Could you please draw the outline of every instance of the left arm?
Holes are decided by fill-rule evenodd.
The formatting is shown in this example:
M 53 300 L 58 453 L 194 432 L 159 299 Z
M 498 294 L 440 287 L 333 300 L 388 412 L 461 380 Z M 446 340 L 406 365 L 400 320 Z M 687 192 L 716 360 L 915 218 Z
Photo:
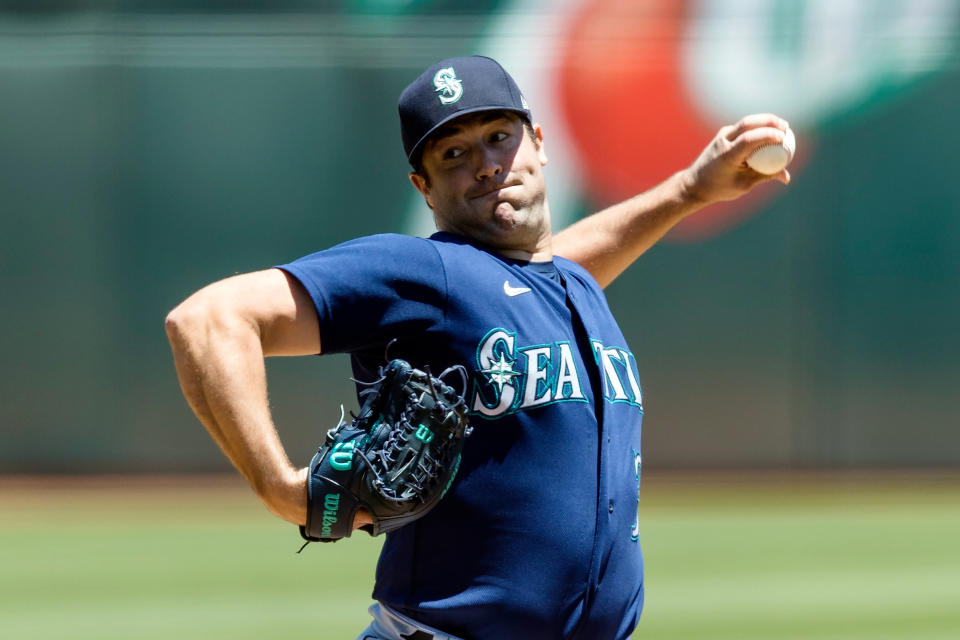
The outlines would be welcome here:
M 760 174 L 746 166 L 745 160 L 754 150 L 766 144 L 779 144 L 787 127 L 787 122 L 771 114 L 759 114 L 746 117 L 736 124 L 723 127 L 691 166 L 675 174 L 652 189 L 576 222 L 553 237 L 553 252 L 578 262 L 591 273 L 602 287 L 606 287 L 634 261 L 684 218 L 712 203 L 739 198 L 761 182 L 776 179 L 787 184 L 791 178 L 786 170 L 771 176 Z

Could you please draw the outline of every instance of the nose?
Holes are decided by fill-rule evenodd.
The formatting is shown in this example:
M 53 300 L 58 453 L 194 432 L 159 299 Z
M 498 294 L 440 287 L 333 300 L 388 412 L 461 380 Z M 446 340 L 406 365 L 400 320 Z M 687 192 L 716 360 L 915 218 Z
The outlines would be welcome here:
M 481 145 L 478 150 L 479 155 L 476 175 L 476 180 L 480 182 L 487 180 L 498 175 L 502 172 L 502 166 L 496 151 L 485 145 Z

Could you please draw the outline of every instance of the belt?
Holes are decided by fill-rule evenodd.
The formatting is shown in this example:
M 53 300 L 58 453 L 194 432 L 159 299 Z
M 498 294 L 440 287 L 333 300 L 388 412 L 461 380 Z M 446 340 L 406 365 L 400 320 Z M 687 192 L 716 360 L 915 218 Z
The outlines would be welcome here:
M 384 626 L 383 631 L 390 637 L 406 640 L 462 640 L 457 637 L 445 633 L 418 622 L 398 612 L 391 609 L 383 603 L 376 603 L 370 607 L 370 612 L 374 617 L 374 624 Z

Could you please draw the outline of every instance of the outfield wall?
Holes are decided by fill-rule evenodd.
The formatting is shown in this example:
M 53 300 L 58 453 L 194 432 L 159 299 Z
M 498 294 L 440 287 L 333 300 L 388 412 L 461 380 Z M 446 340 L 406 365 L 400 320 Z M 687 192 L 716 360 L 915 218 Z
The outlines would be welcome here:
M 644 10 L 610 2 L 469 2 L 371 2 L 237 2 L 216 14 L 194 2 L 143 2 L 124 11 L 107 2 L 27 3 L 0 11 L 0 146 L 2 330 L 0 334 L 0 472 L 174 470 L 224 469 L 226 463 L 190 413 L 179 392 L 163 329 L 164 314 L 190 292 L 215 279 L 280 263 L 355 236 L 376 231 L 423 233 L 430 220 L 407 181 L 395 110 L 398 92 L 429 63 L 448 55 L 482 53 L 498 57 L 516 74 L 545 130 L 551 162 L 546 172 L 558 227 L 630 193 L 647 188 L 693 159 L 713 131 L 739 114 L 771 109 L 790 119 L 801 147 L 790 188 L 774 185 L 740 206 L 705 211 L 667 238 L 607 290 L 639 365 L 646 404 L 645 463 L 651 467 L 841 467 L 952 466 L 960 465 L 960 431 L 953 408 L 960 376 L 960 182 L 955 178 L 960 82 L 957 47 L 960 19 L 956 3 L 842 3 L 850 15 L 836 16 L 829 2 L 794 3 L 789 11 L 761 3 L 744 15 L 715 2 L 650 2 Z M 320 432 L 337 421 L 340 401 L 350 397 L 347 360 L 338 356 L 270 362 L 271 399 L 280 430 L 295 460 L 305 462 Z

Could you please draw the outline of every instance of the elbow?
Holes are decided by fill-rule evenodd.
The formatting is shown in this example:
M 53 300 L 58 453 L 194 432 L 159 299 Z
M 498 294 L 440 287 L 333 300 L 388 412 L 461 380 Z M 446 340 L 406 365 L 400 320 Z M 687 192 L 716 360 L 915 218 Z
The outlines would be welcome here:
M 209 310 L 202 302 L 191 297 L 170 311 L 165 318 L 165 330 L 169 341 L 174 347 L 188 343 L 191 336 L 199 335 L 202 331 L 209 316 Z
M 213 339 L 220 340 L 235 339 L 239 336 L 246 336 L 251 333 L 259 336 L 259 328 L 238 309 L 234 298 L 220 290 L 215 286 L 210 286 L 194 294 L 169 312 L 165 320 L 165 328 L 168 339 L 173 347 L 193 345 Z
M 164 325 L 166 334 L 172 344 L 181 333 L 183 328 L 183 315 L 179 307 L 176 307 L 167 314 Z
M 165 330 L 170 346 L 173 351 L 175 356 L 182 351 L 187 343 L 190 335 L 190 331 L 188 327 L 190 321 L 187 315 L 179 306 L 168 313 L 165 319 Z

